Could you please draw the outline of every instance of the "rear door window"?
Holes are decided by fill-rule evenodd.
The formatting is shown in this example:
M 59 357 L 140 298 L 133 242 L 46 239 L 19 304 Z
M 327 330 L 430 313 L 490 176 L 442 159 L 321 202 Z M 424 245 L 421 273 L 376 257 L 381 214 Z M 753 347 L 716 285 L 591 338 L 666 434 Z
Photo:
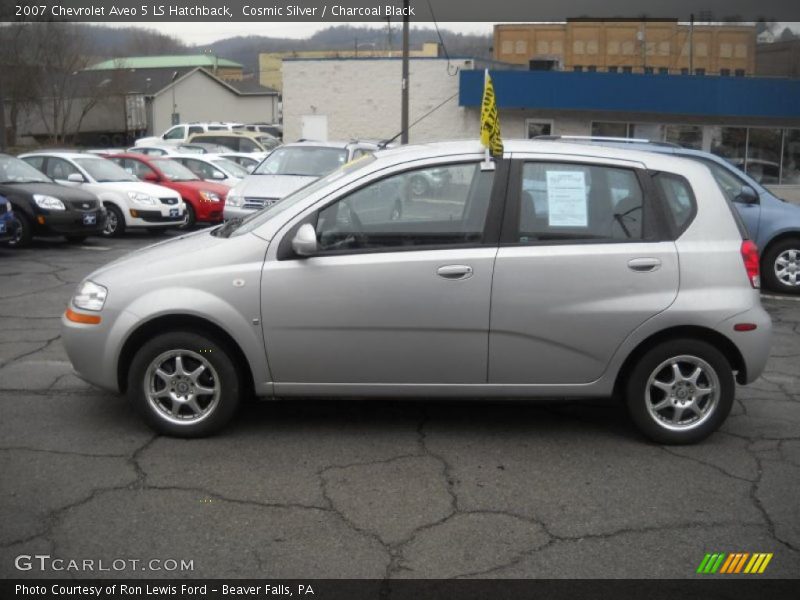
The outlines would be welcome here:
M 521 185 L 518 202 L 519 221 L 514 242 L 519 243 L 571 241 L 640 241 L 644 239 L 646 210 L 644 194 L 636 172 L 632 169 L 583 164 L 540 162 L 525 162 L 522 168 Z
M 680 233 L 685 230 L 696 211 L 695 199 L 690 185 L 686 179 L 677 175 L 668 173 L 659 173 L 653 178 L 664 199 L 668 214 L 676 231 Z

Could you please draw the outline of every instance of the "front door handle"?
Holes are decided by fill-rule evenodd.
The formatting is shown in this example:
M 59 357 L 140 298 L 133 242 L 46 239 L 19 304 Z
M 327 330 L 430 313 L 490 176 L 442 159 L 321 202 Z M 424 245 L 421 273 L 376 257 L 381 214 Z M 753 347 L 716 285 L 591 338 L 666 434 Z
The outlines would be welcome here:
M 633 259 L 628 262 L 628 268 L 637 272 L 651 272 L 657 270 L 662 265 L 661 260 L 657 258 L 637 258 Z
M 472 266 L 464 265 L 448 265 L 437 268 L 437 275 L 446 279 L 455 280 L 466 279 L 472 276 L 473 272 Z

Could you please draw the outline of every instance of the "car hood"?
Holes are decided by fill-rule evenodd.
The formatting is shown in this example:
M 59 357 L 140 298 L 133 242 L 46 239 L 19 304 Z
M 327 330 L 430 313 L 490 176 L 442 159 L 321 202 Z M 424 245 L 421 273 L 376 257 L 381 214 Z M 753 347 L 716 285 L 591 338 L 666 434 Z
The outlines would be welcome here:
M 243 196 L 280 199 L 316 180 L 316 177 L 306 176 L 276 175 L 258 175 L 252 174 L 244 178 L 240 184 L 236 186 L 236 192 Z
M 135 192 L 147 194 L 156 197 L 174 197 L 180 195 L 176 192 L 168 188 L 145 182 L 131 182 L 126 181 L 122 182 L 103 182 L 95 184 L 98 189 L 122 192 Z
M 35 194 L 50 195 L 62 199 L 72 201 L 93 201 L 98 200 L 96 196 L 89 192 L 71 187 L 53 183 L 45 182 L 47 183 L 29 183 L 7 184 L 0 184 L 0 193 L 8 197 L 20 197 Z
M 229 190 L 229 187 L 215 182 L 210 182 L 202 180 L 192 180 L 190 181 L 175 181 L 171 182 L 175 187 L 179 187 L 185 189 L 191 189 L 197 191 L 209 191 L 217 194 L 221 196 L 226 196 Z
M 227 238 L 211 235 L 212 229 L 203 229 L 157 243 L 131 252 L 91 273 L 87 278 L 109 288 L 111 294 L 125 290 L 131 295 L 141 295 L 145 281 L 151 287 L 179 285 L 182 280 L 190 279 L 193 273 L 206 272 L 210 269 L 222 269 L 233 260 L 239 260 L 243 249 L 252 254 L 252 260 L 263 262 L 266 249 L 266 243 L 256 236 L 246 235 Z M 239 249 L 232 253 L 233 246 Z

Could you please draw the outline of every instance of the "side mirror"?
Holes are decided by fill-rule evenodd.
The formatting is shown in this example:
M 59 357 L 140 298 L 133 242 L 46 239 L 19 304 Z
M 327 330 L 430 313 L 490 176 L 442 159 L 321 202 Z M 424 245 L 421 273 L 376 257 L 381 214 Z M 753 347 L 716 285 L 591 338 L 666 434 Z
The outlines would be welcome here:
M 292 241 L 292 248 L 296 255 L 305 257 L 312 256 L 317 253 L 318 248 L 315 227 L 309 223 L 305 223 L 299 228 Z
M 84 183 L 85 181 L 84 176 L 78 173 L 72 173 L 67 176 L 67 181 L 73 183 Z
M 738 202 L 745 204 L 755 204 L 759 202 L 759 198 L 758 195 L 754 189 L 748 185 L 743 185 L 740 191 L 735 200 Z
M 225 179 L 225 175 L 222 173 L 218 171 L 213 171 L 215 172 L 212 172 L 211 178 L 215 180 L 221 180 Z
M 254 165 L 249 165 L 245 167 L 245 168 L 248 173 L 252 173 L 254 171 L 255 167 Z
M 149 172 L 145 174 L 143 179 L 146 181 L 151 182 L 157 182 L 159 181 L 158 177 L 155 173 L 151 172 Z

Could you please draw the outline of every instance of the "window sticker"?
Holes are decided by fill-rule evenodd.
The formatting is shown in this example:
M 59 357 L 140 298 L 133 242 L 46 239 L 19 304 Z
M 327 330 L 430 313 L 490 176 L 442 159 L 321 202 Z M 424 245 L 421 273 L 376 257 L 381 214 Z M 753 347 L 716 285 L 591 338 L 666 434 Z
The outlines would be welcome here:
M 588 227 L 587 190 L 584 171 L 547 171 L 548 222 L 550 227 Z

